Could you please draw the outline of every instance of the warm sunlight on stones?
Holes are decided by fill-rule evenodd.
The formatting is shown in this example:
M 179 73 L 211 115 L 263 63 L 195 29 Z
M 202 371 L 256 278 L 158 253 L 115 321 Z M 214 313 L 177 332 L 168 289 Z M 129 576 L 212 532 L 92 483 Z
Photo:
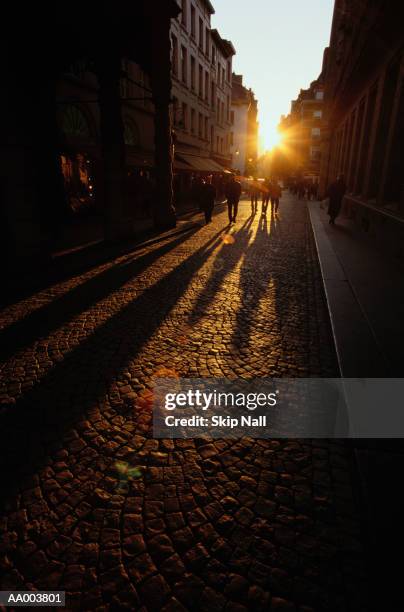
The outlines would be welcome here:
M 225 234 L 222 238 L 223 243 L 227 245 L 231 245 L 235 243 L 235 238 L 230 234 Z

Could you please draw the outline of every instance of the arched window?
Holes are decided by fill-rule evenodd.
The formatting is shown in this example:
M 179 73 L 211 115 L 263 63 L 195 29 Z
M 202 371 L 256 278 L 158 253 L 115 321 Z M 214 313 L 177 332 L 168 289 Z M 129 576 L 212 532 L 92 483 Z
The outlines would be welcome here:
M 139 138 L 137 126 L 131 121 L 124 120 L 124 141 L 127 146 L 135 146 L 139 145 Z
M 83 112 L 75 105 L 66 105 L 62 107 L 59 115 L 60 117 L 60 126 L 62 130 L 66 135 L 87 140 L 91 139 L 92 137 L 91 131 L 87 120 Z

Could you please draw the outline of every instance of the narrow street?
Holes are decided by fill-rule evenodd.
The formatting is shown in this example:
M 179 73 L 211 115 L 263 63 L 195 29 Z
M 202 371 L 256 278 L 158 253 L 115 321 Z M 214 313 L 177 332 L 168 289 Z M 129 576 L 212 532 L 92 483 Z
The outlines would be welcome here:
M 236 225 L 228 226 L 227 211 L 220 207 L 211 224 L 204 226 L 199 213 L 195 217 L 201 224 L 149 244 L 55 285 L 7 307 L 0 313 L 0 424 L 2 435 L 2 508 L 0 524 L 1 589 L 66 589 L 68 609 L 93 609 L 164 610 L 319 612 L 365 611 L 361 585 L 366 588 L 349 448 L 343 442 L 245 439 L 209 442 L 201 440 L 153 440 L 151 414 L 153 379 L 157 376 L 249 378 L 260 377 L 328 377 L 339 376 L 307 205 L 285 192 L 278 217 L 251 214 L 250 201 L 242 200 Z

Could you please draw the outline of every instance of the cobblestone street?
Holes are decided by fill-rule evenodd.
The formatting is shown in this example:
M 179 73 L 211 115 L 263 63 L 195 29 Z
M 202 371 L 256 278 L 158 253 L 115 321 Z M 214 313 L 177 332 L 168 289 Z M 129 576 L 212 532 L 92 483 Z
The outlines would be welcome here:
M 201 224 L 144 244 L 140 248 L 40 291 L 0 312 L 0 420 L 2 447 L 2 508 L 0 520 L 1 589 L 66 589 L 69 610 L 201 610 L 205 611 L 338 612 L 366 610 L 361 587 L 365 580 L 349 448 L 344 443 L 318 440 L 156 440 L 152 438 L 151 413 L 153 378 L 159 376 L 248 378 L 257 377 L 331 377 L 339 375 L 306 204 L 285 193 L 278 217 L 251 215 L 250 201 L 242 200 L 236 225 L 228 226 L 227 211 L 220 207 L 211 224 Z

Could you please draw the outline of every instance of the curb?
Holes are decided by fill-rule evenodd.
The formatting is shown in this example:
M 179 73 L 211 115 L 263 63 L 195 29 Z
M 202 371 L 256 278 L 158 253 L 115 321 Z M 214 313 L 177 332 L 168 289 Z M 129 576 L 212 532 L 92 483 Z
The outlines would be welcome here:
M 370 327 L 359 302 L 342 265 L 333 249 L 331 242 L 321 226 L 322 222 L 315 215 L 315 204 L 308 203 L 307 208 L 316 248 L 317 258 L 320 270 L 327 309 L 332 331 L 333 340 L 337 358 L 338 367 L 341 379 L 345 377 L 355 377 L 359 375 L 349 370 L 349 364 L 345 369 L 343 352 L 338 334 L 338 327 L 335 314 L 333 310 L 330 281 L 341 283 L 341 291 L 351 296 L 350 305 L 358 309 L 366 323 Z M 362 536 L 361 540 L 366 556 L 364 563 L 369 581 L 374 572 L 373 538 L 374 518 L 371 507 L 371 501 L 366 479 L 364 460 L 357 445 L 358 438 L 346 438 L 347 447 L 351 450 L 352 483 L 353 495 L 360 514 L 365 518 L 361 528 Z M 343 384 L 344 398 L 349 410 L 350 399 Z M 368 602 L 370 611 L 372 602 Z M 369 331 L 373 337 L 371 329 Z

